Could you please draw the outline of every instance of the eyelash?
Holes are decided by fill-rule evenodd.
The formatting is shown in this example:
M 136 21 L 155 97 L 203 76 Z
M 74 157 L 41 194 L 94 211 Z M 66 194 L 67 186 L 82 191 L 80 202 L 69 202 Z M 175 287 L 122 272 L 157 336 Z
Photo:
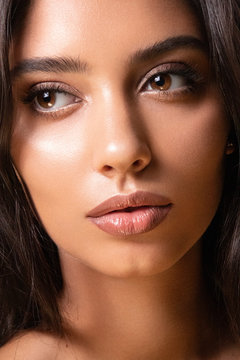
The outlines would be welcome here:
M 205 80 L 198 70 L 189 65 L 185 63 L 168 63 L 170 64 L 165 64 L 151 70 L 145 75 L 143 79 L 138 86 L 141 92 L 147 92 L 153 93 L 159 98 L 168 98 L 168 100 L 174 99 L 180 95 L 185 95 L 190 93 L 194 93 L 201 88 L 205 84 Z M 153 91 L 146 90 L 147 85 L 149 85 L 151 81 L 153 81 L 158 75 L 162 76 L 166 75 L 173 76 L 175 75 L 181 77 L 186 81 L 186 85 L 173 90 L 151 90 Z
M 77 91 L 73 92 L 72 88 L 63 83 L 53 82 L 48 82 L 44 83 L 40 83 L 32 87 L 25 93 L 21 99 L 22 103 L 30 106 L 32 110 L 37 114 L 35 115 L 45 116 L 58 117 L 65 114 L 66 112 L 70 112 L 76 104 L 80 104 L 84 102 L 79 95 L 80 94 L 76 95 Z M 37 109 L 35 102 L 36 97 L 45 93 L 43 92 L 51 92 L 51 93 L 67 95 L 71 96 L 76 99 L 72 104 L 66 105 L 56 110 L 41 110 Z
M 178 96 L 196 92 L 204 83 L 204 79 L 196 69 L 194 69 L 188 64 L 178 62 L 180 63 L 170 63 L 161 65 L 147 72 L 147 73 L 137 86 L 139 93 L 153 93 L 159 100 L 164 99 L 170 100 L 174 99 Z M 44 83 L 40 83 L 30 88 L 21 99 L 24 104 L 30 105 L 32 110 L 38 115 L 43 116 L 59 117 L 64 116 L 66 112 L 73 110 L 75 104 L 83 103 L 85 101 L 73 92 L 72 88 L 63 83 L 53 82 L 48 82 Z M 50 93 L 69 95 L 75 97 L 76 101 L 72 103 L 55 110 L 39 110 L 34 102 L 38 96 L 45 92 L 52 92 Z M 147 86 L 159 75 L 161 76 L 168 75 L 171 77 L 175 75 L 181 77 L 186 81 L 186 85 L 172 90 L 146 90 Z

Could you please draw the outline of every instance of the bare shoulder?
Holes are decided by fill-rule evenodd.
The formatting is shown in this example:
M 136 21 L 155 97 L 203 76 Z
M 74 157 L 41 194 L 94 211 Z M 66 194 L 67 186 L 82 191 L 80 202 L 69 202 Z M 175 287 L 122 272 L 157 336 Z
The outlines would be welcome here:
M 0 360 L 30 360 L 59 360 L 63 358 L 60 357 L 61 351 L 60 352 L 61 345 L 61 341 L 55 337 L 51 335 L 36 331 L 29 331 L 18 335 L 10 341 L 7 344 L 0 348 Z
M 240 344 L 234 346 L 228 350 L 228 354 L 226 356 L 226 360 L 240 360 Z M 225 360 L 225 358 L 223 359 Z
M 213 360 L 240 360 L 240 344 L 237 344 L 230 346 L 225 349 L 226 350 L 222 352 L 220 356 L 212 359 Z

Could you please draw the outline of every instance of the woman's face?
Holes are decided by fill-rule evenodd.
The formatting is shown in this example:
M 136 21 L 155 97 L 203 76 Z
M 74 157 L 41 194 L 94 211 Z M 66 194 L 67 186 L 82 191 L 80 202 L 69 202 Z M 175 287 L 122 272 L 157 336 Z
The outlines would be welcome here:
M 40 218 L 47 231 L 57 245 L 63 258 L 71 255 L 90 267 L 107 274 L 121 276 L 158 273 L 173 266 L 196 244 L 211 222 L 220 201 L 223 180 L 225 149 L 229 130 L 220 96 L 211 74 L 206 45 L 196 17 L 185 1 L 173 0 L 102 0 L 80 1 L 36 0 L 31 7 L 22 33 L 16 38 L 12 58 L 13 67 L 18 65 L 13 72 L 13 89 L 15 101 L 14 120 L 11 153 L 16 167 L 27 185 Z M 88 213 L 102 202 L 117 195 L 131 195 L 129 199 L 119 200 L 121 205 L 137 206 L 131 213 L 124 210 L 105 215 L 118 207 L 118 198 L 105 206 L 101 217 L 89 218 Z

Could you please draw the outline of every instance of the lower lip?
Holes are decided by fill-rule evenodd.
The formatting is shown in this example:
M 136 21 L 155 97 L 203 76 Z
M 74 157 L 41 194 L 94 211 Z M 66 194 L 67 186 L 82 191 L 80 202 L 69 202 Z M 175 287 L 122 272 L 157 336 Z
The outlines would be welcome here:
M 122 211 L 118 211 L 106 214 L 102 216 L 96 217 L 89 217 L 89 220 L 95 224 L 99 228 L 105 232 L 114 235 L 119 235 L 124 236 L 137 234 L 144 233 L 150 231 L 159 225 L 165 218 L 169 212 L 172 206 L 170 204 L 165 206 L 158 206 L 140 207 L 135 210 L 131 212 Z

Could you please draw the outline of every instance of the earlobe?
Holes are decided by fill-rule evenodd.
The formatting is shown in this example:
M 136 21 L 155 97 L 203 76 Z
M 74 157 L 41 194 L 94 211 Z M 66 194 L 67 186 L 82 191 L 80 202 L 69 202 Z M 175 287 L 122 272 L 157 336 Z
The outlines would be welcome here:
M 235 150 L 235 145 L 232 141 L 228 141 L 226 147 L 225 154 L 227 155 L 231 155 Z

